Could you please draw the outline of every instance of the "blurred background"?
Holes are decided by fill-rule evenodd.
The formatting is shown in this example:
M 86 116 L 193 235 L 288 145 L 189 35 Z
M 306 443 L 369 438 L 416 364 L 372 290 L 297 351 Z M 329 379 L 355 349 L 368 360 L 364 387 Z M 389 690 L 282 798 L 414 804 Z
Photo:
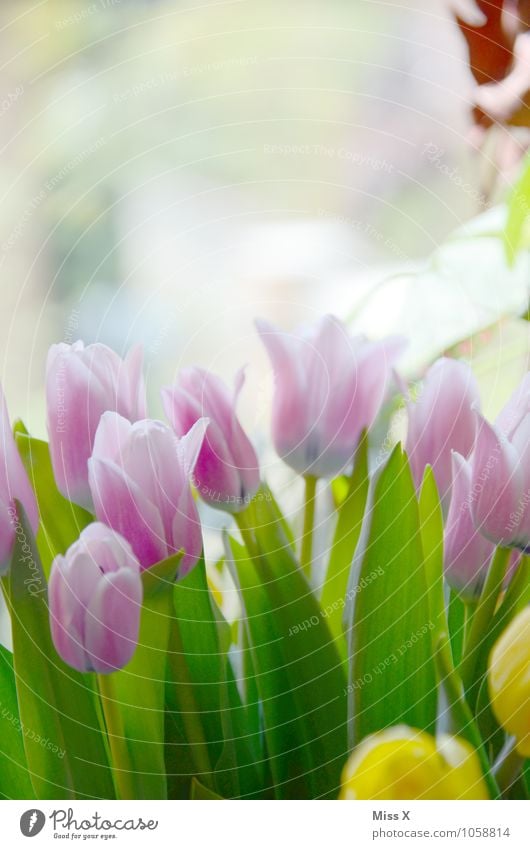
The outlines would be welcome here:
M 249 363 L 241 414 L 260 445 L 267 441 L 270 373 L 251 324 L 255 314 L 271 318 L 287 329 L 329 310 L 374 338 L 396 330 L 412 340 L 401 367 L 414 378 L 442 351 L 453 349 L 472 360 L 483 382 L 486 411 L 496 411 L 528 363 L 528 324 L 521 319 L 528 301 L 528 265 L 525 253 L 509 266 L 502 243 L 502 202 L 511 176 L 500 167 L 495 152 L 504 130 L 479 150 L 472 145 L 470 107 L 474 84 L 465 43 L 446 2 L 436 0 L 236 0 L 206 3 L 195 0 L 3 0 L 0 9 L 1 88 L 0 93 L 0 280 L 0 374 L 13 418 L 21 416 L 35 435 L 45 435 L 43 379 L 46 350 L 52 341 L 102 340 L 122 352 L 136 341 L 144 345 L 152 415 L 161 415 L 158 387 L 172 380 L 180 365 L 196 361 L 230 379 L 241 363 Z
M 486 24 L 487 40 L 475 40 L 484 15 L 504 4 L 460 0 L 471 26 L 460 30 L 446 0 L 93 0 L 2 0 L 0 7 L 0 373 L 12 419 L 21 417 L 34 435 L 45 437 L 44 373 L 47 348 L 52 342 L 103 341 L 122 353 L 136 341 L 144 346 L 151 416 L 162 416 L 159 387 L 173 380 L 180 366 L 195 362 L 230 379 L 247 362 L 247 384 L 241 397 L 241 416 L 259 449 L 264 474 L 289 510 L 290 472 L 274 456 L 268 435 L 272 383 L 269 367 L 252 326 L 257 314 L 290 329 L 325 312 L 335 313 L 355 330 L 376 338 L 395 331 L 409 336 L 409 346 L 400 366 L 405 377 L 415 379 L 444 351 L 470 360 L 479 378 L 486 414 L 495 415 L 528 367 L 528 255 L 529 233 L 530 176 L 520 204 L 506 213 L 528 141 L 522 133 L 530 123 L 525 97 L 530 68 L 523 50 L 492 49 L 506 38 L 497 19 Z M 379 429 L 384 452 L 401 433 L 387 417 Z M 206 530 L 227 522 L 225 514 L 208 511 L 204 525 Z M 317 551 L 327 548 L 326 531 L 317 536 Z M 332 500 L 322 500 L 322 529 Z

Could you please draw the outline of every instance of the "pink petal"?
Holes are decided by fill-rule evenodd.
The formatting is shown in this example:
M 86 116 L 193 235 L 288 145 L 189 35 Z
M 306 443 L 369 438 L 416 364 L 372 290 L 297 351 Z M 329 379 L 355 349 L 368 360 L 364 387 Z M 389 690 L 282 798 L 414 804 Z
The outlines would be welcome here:
M 86 612 L 85 631 L 85 645 L 92 669 L 99 673 L 107 673 L 123 668 L 129 661 L 137 648 L 142 601 L 142 583 L 139 575 L 128 569 L 122 569 L 117 572 L 102 575 Z
M 168 553 L 164 528 L 159 510 L 148 498 L 137 484 L 113 462 L 93 457 L 89 462 L 89 477 L 92 495 L 98 519 L 123 535 L 130 544 L 142 567 L 146 568 L 165 558 Z
M 444 539 L 444 571 L 449 584 L 467 598 L 475 598 L 481 589 L 495 546 L 479 532 L 475 529 L 471 514 L 471 484 L 472 476 L 471 465 L 459 454 L 453 452 L 453 475 L 450 506 L 446 523 Z
M 477 413 L 478 427 L 472 465 L 472 514 L 475 525 L 482 533 L 494 542 L 506 545 L 510 544 L 511 536 L 510 527 L 511 513 L 517 509 L 522 487 L 522 478 L 517 453 L 513 446 L 481 416 Z

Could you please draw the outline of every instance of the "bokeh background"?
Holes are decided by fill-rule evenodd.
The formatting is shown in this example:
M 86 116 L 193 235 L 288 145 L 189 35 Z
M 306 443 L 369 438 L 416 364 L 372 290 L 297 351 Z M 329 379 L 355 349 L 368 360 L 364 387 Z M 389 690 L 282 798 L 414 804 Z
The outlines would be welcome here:
M 401 367 L 407 377 L 417 378 L 431 359 L 448 349 L 471 360 L 481 380 L 486 413 L 495 414 L 528 365 L 528 323 L 521 318 L 528 302 L 529 267 L 524 254 L 509 268 L 499 233 L 509 179 L 494 155 L 503 129 L 478 152 L 470 142 L 470 100 L 473 87 L 465 44 L 443 0 L 182 0 L 2 0 L 0 15 L 1 88 L 0 93 L 0 376 L 13 418 L 22 417 L 34 435 L 45 436 L 44 367 L 47 349 L 53 341 L 104 341 L 121 352 L 137 341 L 144 345 L 152 415 L 161 415 L 158 386 L 171 381 L 181 365 L 196 361 L 229 379 L 242 363 L 248 364 L 241 416 L 261 449 L 266 476 L 282 475 L 267 442 L 271 376 L 251 323 L 257 314 L 290 328 L 329 310 L 372 337 L 400 331 L 411 339 Z

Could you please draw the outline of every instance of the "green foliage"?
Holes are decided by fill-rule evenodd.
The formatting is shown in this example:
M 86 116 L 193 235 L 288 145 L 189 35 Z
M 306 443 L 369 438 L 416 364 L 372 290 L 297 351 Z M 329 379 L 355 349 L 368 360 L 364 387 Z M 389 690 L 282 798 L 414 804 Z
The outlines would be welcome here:
M 27 764 L 36 796 L 41 799 L 88 798 L 113 798 L 113 790 L 106 750 L 97 712 L 91 677 L 82 675 L 64 664 L 56 653 L 50 634 L 46 580 L 31 530 L 19 505 L 20 521 L 8 579 L 3 580 L 11 616 L 15 674 L 20 721 L 31 733 L 23 737 Z
M 58 554 L 64 554 L 68 548 L 79 536 L 80 532 L 94 519 L 88 512 L 64 498 L 57 488 L 53 474 L 48 444 L 29 435 L 20 423 L 14 431 L 18 449 L 37 497 L 40 515 L 40 524 L 36 541 L 44 572 L 48 577 L 54 557 Z
M 508 212 L 504 236 L 504 242 L 507 259 L 512 266 L 517 255 L 522 249 L 530 247 L 530 159 L 527 158 L 521 175 L 512 192 L 508 202 Z
M 9 799 L 31 799 L 35 797 L 27 767 L 24 749 L 24 733 L 31 734 L 31 729 L 26 729 L 20 722 L 13 665 L 13 658 L 10 652 L 0 645 L 0 783 L 0 798 Z
M 368 490 L 368 442 L 366 436 L 362 437 L 356 455 L 353 473 L 347 481 L 347 487 L 338 510 L 337 522 L 321 599 L 321 607 L 327 618 L 329 628 L 344 659 L 346 658 L 347 650 L 343 629 L 343 618 L 347 586 L 353 557 L 360 534 Z
M 349 583 L 347 617 L 350 666 L 348 685 L 349 701 L 350 743 L 354 744 L 374 732 L 401 722 L 433 733 L 436 717 L 436 678 L 432 647 L 432 633 L 435 627 L 431 611 L 423 553 L 420 520 L 414 485 L 406 456 L 399 444 L 387 462 L 375 475 L 372 481 L 362 530 Z

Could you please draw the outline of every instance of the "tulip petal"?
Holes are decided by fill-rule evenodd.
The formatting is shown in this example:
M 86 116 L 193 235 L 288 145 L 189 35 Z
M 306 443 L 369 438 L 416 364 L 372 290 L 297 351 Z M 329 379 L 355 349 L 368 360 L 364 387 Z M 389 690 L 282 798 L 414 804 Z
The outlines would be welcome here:
M 7 547 L 11 548 L 11 544 L 14 537 L 14 525 L 7 512 L 15 499 L 21 503 L 27 515 L 32 530 L 36 534 L 39 524 L 39 514 L 36 498 L 15 442 L 10 423 L 5 396 L 0 385 L 0 487 L 1 499 L 6 504 L 7 520 L 12 527 L 12 532 L 7 531 Z M 1 554 L 2 545 L 0 542 L 0 564 L 4 559 Z
M 122 569 L 101 577 L 86 612 L 85 631 L 85 645 L 91 668 L 96 672 L 105 674 L 124 667 L 130 660 L 137 646 L 142 602 L 142 584 L 138 573 L 128 569 Z
M 127 388 L 128 394 L 128 403 L 129 417 L 133 419 L 144 419 L 147 415 L 147 407 L 145 382 L 143 376 L 143 349 L 141 345 L 134 345 L 128 352 L 124 360 L 125 368 L 127 372 L 128 382 Z
M 444 571 L 448 583 L 465 598 L 476 598 L 482 587 L 495 547 L 493 543 L 475 529 L 471 514 L 471 487 L 472 471 L 470 463 L 459 454 L 453 453 L 452 461 L 453 467 L 451 498 L 444 534 Z
M 203 417 L 196 421 L 190 429 L 179 441 L 177 445 L 177 451 L 180 458 L 182 467 L 187 477 L 193 474 L 197 464 L 199 456 L 204 445 L 205 437 L 209 431 L 211 424 L 208 419 Z
M 51 635 L 56 649 L 63 660 L 72 667 L 80 671 L 88 671 L 89 665 L 84 647 L 83 635 L 84 617 L 84 607 L 77 597 L 78 590 L 72 587 L 67 564 L 64 558 L 60 556 L 55 559 L 50 576 L 48 587 L 48 593 Z
M 479 392 L 475 377 L 467 364 L 447 358 L 439 358 L 428 371 L 422 392 L 417 402 L 409 405 L 409 427 L 406 444 L 416 485 L 420 488 L 426 464 L 432 465 L 443 506 L 447 507 L 451 482 L 451 452 L 456 451 L 464 457 L 468 457 L 474 445 L 476 422 L 474 410 L 479 404 Z
M 509 545 L 511 540 L 511 513 L 517 509 L 521 487 L 521 472 L 516 451 L 503 435 L 498 433 L 481 415 L 477 413 L 478 426 L 472 465 L 472 514 L 475 525 L 485 536 L 498 544 Z
M 140 487 L 117 464 L 93 456 L 89 462 L 89 481 L 98 519 L 123 535 L 130 544 L 142 567 L 147 568 L 168 556 L 165 531 L 159 510 L 146 496 Z
M 188 487 L 182 491 L 178 507 L 173 518 L 172 531 L 172 546 L 174 553 L 184 550 L 184 556 L 179 567 L 179 577 L 184 577 L 196 564 L 201 555 L 203 546 L 202 531 L 199 515 L 191 491 Z

